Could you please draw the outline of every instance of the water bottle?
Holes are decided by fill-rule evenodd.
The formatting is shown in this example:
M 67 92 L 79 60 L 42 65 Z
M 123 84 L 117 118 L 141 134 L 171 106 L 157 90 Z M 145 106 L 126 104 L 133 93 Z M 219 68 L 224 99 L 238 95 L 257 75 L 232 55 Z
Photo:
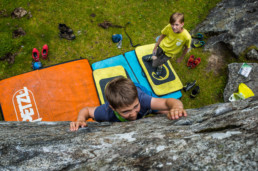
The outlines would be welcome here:
M 120 49 L 122 46 L 122 40 L 120 40 L 117 45 L 118 48 Z

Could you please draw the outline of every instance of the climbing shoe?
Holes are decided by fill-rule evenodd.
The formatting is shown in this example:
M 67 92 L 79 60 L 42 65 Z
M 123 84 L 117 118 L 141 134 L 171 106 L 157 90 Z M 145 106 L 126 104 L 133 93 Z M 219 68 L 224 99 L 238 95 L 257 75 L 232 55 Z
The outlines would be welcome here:
M 162 74 L 163 66 L 158 66 L 156 71 L 156 75 L 159 76 L 163 75 Z
M 195 85 L 197 81 L 195 80 L 196 81 L 186 83 L 186 84 L 183 88 L 183 89 L 185 92 L 189 90 Z
M 43 59 L 47 59 L 48 53 L 48 48 L 47 44 L 45 44 L 42 49 L 41 54 Z
M 197 93 L 198 95 L 200 91 L 200 87 L 199 86 L 195 86 L 190 95 L 191 98 L 195 98 L 197 95 Z
M 35 47 L 32 52 L 32 56 L 35 62 L 39 62 L 39 52 Z
M 147 62 L 153 61 L 152 60 L 152 56 L 151 55 L 147 55 L 143 57 L 143 60 Z
M 200 61 L 201 63 L 201 58 L 197 57 L 199 58 L 196 58 L 192 64 L 191 68 L 193 69 L 194 68 L 198 65 L 199 65 Z
M 203 36 L 204 37 L 201 33 L 196 33 L 198 34 L 192 35 L 192 38 L 196 39 L 203 40 Z
M 205 42 L 203 41 L 195 41 L 197 42 L 193 42 L 193 46 L 194 48 L 198 48 L 204 46 Z
M 192 68 L 193 63 L 195 59 L 194 60 L 194 55 L 191 55 L 188 60 L 187 65 L 187 67 Z

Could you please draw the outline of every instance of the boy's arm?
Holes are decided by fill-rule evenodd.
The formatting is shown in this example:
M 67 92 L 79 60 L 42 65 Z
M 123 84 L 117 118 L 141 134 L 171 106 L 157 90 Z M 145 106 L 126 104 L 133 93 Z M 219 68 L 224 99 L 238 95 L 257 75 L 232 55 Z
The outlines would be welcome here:
M 79 115 L 78 113 L 77 121 L 73 122 L 70 123 L 70 130 L 73 131 L 77 131 L 80 126 L 83 127 L 87 126 L 86 120 L 88 120 L 90 118 L 94 118 L 94 114 L 96 107 L 84 107 L 84 108 L 80 110 Z
M 177 63 L 181 63 L 184 57 L 189 50 L 191 48 L 189 48 L 186 46 L 185 45 L 182 55 L 177 59 Z
M 166 35 L 161 34 L 161 35 L 158 40 L 156 44 L 155 45 L 153 52 L 153 54 L 156 54 L 157 48 L 162 40 L 164 39 Z
M 171 98 L 166 99 L 164 98 L 152 98 L 151 103 L 151 109 L 153 110 L 157 110 L 161 111 L 161 113 L 167 114 L 168 119 L 172 120 L 177 119 L 178 119 L 183 116 L 185 116 L 186 118 L 187 114 L 185 110 L 184 110 L 182 102 L 179 100 Z

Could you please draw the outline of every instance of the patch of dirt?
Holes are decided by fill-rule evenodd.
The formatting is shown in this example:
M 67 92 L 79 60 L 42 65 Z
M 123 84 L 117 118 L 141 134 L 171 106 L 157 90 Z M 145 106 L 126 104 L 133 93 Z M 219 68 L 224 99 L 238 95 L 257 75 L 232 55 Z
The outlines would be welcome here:
M 8 13 L 7 13 L 6 9 L 4 9 L 0 11 L 0 17 L 8 17 Z
M 27 19 L 33 18 L 32 17 L 32 15 L 30 11 L 28 13 Z
M 206 69 L 207 72 L 213 71 L 214 73 L 214 74 L 218 75 L 220 73 L 221 69 L 225 68 L 225 65 L 227 65 L 227 60 L 231 58 L 237 58 L 237 56 L 233 53 L 232 48 L 231 46 L 223 42 L 217 42 L 213 47 L 211 56 L 208 59 L 208 65 Z
M 206 69 L 207 73 L 208 72 L 212 71 L 215 75 L 218 75 L 223 67 L 226 65 L 225 62 L 225 61 L 224 57 L 216 54 L 212 54 L 208 59 L 208 65 Z
M 20 26 L 18 29 L 13 31 L 13 38 L 15 38 L 26 35 L 26 33 Z
M 96 17 L 96 15 L 97 14 L 93 13 L 89 16 L 94 17 Z
M 10 53 L 8 53 L 5 55 L 1 57 L 0 58 L 1 62 L 2 61 L 4 60 L 8 62 L 8 64 L 13 64 L 15 62 L 15 58 L 17 54 L 18 53 L 11 54 L 13 53 L 8 52 Z

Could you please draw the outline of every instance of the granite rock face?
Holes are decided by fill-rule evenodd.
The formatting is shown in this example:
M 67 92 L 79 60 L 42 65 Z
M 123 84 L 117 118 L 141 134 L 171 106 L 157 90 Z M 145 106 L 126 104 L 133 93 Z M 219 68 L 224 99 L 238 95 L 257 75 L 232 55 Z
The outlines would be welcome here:
M 188 109 L 187 111 L 189 116 L 176 121 L 170 121 L 164 115 L 160 115 L 131 122 L 117 123 L 90 123 L 88 127 L 79 129 L 77 132 L 69 132 L 69 122 L 36 122 L 32 123 L 20 122 L 0 122 L 0 170 L 74 170 L 187 170 L 258 170 L 258 164 L 258 98 L 254 97 L 242 101 L 238 101 L 231 103 L 226 103 L 216 104 L 197 109 Z
M 258 64 L 256 63 L 248 63 L 248 65 L 252 66 L 252 69 L 248 77 L 245 77 L 239 74 L 238 73 L 243 63 L 232 63 L 228 65 L 228 72 L 229 70 L 228 77 L 228 82 L 224 90 L 223 96 L 225 102 L 229 102 L 229 98 L 233 93 L 237 93 L 238 91 L 239 84 L 242 83 L 246 84 L 253 92 L 257 97 L 258 93 Z
M 239 56 L 245 50 L 250 47 L 258 47 L 258 7 L 258 0 L 222 0 L 222 2 L 218 3 L 216 7 L 212 10 L 206 19 L 193 30 L 193 33 L 201 32 L 202 33 L 209 37 L 204 47 L 204 50 L 208 50 L 213 52 L 217 50 L 216 46 L 222 46 L 232 52 L 235 57 Z M 252 58 L 258 58 L 257 53 L 252 53 L 252 55 L 257 55 Z

